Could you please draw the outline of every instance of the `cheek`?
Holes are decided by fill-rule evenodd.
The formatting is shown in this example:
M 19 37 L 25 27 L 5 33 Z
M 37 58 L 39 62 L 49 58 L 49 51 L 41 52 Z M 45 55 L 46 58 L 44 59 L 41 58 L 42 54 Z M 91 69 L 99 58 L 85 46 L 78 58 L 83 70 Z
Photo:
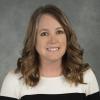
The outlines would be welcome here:
M 40 47 L 42 42 L 40 37 L 41 36 L 37 35 L 36 43 L 36 47 L 39 48 Z
M 67 41 L 66 37 L 64 37 L 60 40 L 61 42 L 63 52 L 66 52 L 67 48 Z
M 44 43 L 46 42 L 42 41 L 44 40 L 38 39 L 37 38 L 36 47 L 37 52 L 41 52 L 43 49 L 45 44 Z
M 63 37 L 59 39 L 61 44 L 66 47 L 67 45 L 67 40 L 66 36 L 63 36 Z
M 40 46 L 41 44 L 39 43 L 41 43 L 37 37 L 36 44 L 36 48 L 37 52 L 39 52 Z

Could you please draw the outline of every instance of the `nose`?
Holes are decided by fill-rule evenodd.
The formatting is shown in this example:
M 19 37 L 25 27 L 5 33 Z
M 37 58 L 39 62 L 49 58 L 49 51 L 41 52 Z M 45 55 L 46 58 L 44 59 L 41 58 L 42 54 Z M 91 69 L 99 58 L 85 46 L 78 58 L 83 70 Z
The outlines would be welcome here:
M 55 35 L 50 35 L 49 38 L 49 43 L 53 44 L 57 43 L 57 39 Z

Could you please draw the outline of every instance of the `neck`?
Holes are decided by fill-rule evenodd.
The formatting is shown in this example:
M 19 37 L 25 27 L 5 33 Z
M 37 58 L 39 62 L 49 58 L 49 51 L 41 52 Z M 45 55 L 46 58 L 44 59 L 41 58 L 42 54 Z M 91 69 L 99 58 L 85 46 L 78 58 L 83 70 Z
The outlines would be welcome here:
M 56 61 L 52 62 L 42 61 L 42 63 L 40 67 L 40 75 L 43 76 L 57 76 L 61 75 L 62 70 L 61 65 L 61 61 Z

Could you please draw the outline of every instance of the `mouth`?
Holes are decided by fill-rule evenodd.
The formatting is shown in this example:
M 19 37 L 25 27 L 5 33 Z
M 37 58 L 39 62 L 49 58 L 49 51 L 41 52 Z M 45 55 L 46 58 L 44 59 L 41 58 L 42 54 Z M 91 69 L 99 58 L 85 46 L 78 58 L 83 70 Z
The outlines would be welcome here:
M 57 47 L 50 47 L 46 49 L 50 52 L 55 52 L 59 50 L 61 48 Z

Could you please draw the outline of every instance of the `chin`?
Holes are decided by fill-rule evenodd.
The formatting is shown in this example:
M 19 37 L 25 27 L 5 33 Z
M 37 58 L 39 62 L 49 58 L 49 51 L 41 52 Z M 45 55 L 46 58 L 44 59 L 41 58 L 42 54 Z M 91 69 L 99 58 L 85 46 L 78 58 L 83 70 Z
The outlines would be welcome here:
M 59 57 L 55 58 L 49 58 L 48 61 L 53 62 L 59 61 L 63 58 L 57 58 Z

